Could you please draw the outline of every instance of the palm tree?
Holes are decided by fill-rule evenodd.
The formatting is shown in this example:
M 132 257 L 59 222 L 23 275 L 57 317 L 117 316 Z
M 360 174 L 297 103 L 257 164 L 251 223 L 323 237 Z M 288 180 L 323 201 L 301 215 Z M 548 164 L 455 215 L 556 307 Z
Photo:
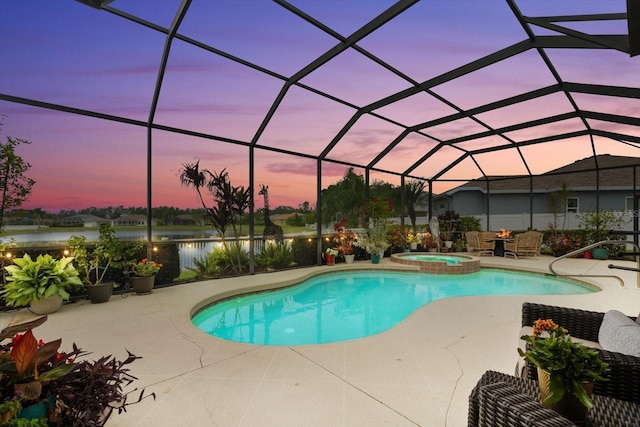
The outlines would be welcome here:
M 421 180 L 407 180 L 404 185 L 405 205 L 410 219 L 414 234 L 416 231 L 416 216 L 415 205 L 422 202 L 426 196 L 424 192 L 425 182 Z

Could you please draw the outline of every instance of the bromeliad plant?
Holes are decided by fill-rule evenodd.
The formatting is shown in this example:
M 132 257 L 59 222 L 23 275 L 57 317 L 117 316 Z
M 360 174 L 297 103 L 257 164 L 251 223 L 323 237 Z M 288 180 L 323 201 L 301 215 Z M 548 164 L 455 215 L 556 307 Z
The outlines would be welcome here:
M 608 370 L 608 365 L 599 358 L 598 352 L 583 345 L 572 341 L 567 330 L 557 325 L 551 319 L 546 320 L 537 320 L 534 324 L 532 335 L 525 335 L 520 338 L 528 343 L 526 352 L 519 348 L 518 353 L 528 362 L 549 373 L 550 381 L 550 395 L 543 403 L 548 404 L 554 404 L 561 400 L 566 393 L 572 393 L 586 408 L 593 408 L 593 403 L 581 384 L 585 382 L 607 381 L 603 376 Z

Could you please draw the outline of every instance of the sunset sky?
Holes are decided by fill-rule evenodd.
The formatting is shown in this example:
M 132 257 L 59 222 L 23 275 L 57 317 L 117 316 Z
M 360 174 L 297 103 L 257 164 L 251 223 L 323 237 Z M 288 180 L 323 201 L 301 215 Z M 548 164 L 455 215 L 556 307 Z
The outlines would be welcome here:
M 395 3 L 381 0 L 304 0 L 288 2 L 337 33 L 324 32 L 274 2 L 263 0 L 194 0 L 177 33 L 257 66 L 256 70 L 183 41 L 174 39 L 153 123 L 244 143 L 251 142 L 285 81 L 338 43 L 337 37 L 347 37 Z M 354 49 L 346 50 L 291 88 L 258 141 L 258 145 L 318 156 L 359 108 L 413 86 L 407 78 L 420 83 L 526 39 L 527 35 L 504 0 L 422 0 L 356 44 L 392 66 L 408 78 L 399 77 Z M 0 94 L 42 101 L 142 122 L 148 119 L 166 35 L 106 11 L 99 11 L 72 0 L 2 0 L 0 8 Z M 0 135 L 29 139 L 33 144 L 19 147 L 19 154 L 33 165 L 29 175 L 37 181 L 31 198 L 23 207 L 54 211 L 108 205 L 146 206 L 146 128 L 0 100 L 0 115 L 4 116 Z M 153 131 L 152 205 L 199 207 L 194 191 L 181 187 L 177 176 L 182 164 L 200 159 L 202 166 L 216 171 L 227 170 L 234 185 L 248 185 L 249 149 L 242 145 L 162 131 Z M 465 110 L 556 83 L 537 51 L 533 50 L 435 87 L 432 92 Z M 271 206 L 316 203 L 316 160 L 260 149 L 255 150 L 255 184 L 269 184 Z M 547 52 L 564 81 L 640 88 L 640 58 L 614 51 L 568 50 Z M 365 114 L 328 155 L 329 159 L 366 165 L 403 130 L 399 125 Z M 594 154 L 588 137 L 525 148 L 521 150 L 532 173 L 542 173 Z M 571 110 L 572 106 L 560 93 L 477 116 L 494 129 Z M 454 113 L 455 109 L 423 92 L 379 109 L 375 113 L 408 127 Z M 516 2 L 524 15 L 537 16 L 626 12 L 625 0 L 521 0 Z M 508 150 L 465 160 L 444 176 L 450 179 L 473 179 L 483 175 L 525 174 L 527 169 L 516 150 Z M 115 0 L 108 6 L 138 17 L 168 29 L 181 2 L 177 0 Z M 404 171 L 437 144 L 434 139 L 414 133 L 395 147 L 376 167 L 396 172 Z M 584 95 L 575 97 L 581 109 L 640 116 L 640 100 Z M 428 179 L 460 156 L 461 150 L 474 148 L 463 144 L 439 152 L 413 172 Z M 428 135 L 443 140 L 485 130 L 469 118 L 428 129 Z M 584 128 L 577 118 L 509 134 L 516 141 Z M 585 24 L 567 23 L 570 27 L 587 32 L 626 35 L 626 20 Z M 600 138 L 593 141 L 597 153 L 638 156 L 637 146 Z M 339 180 L 348 166 L 324 161 L 322 168 L 323 188 Z M 639 136 L 638 130 L 603 122 L 597 126 Z M 400 185 L 399 176 L 375 172 L 371 177 Z M 433 191 L 442 192 L 460 182 L 436 184 Z M 472 144 L 491 146 L 498 142 L 490 137 Z M 313 88 L 329 96 L 320 96 L 305 87 Z M 340 98 L 349 105 L 338 103 L 330 97 Z M 256 193 L 256 208 L 263 205 Z M 536 34 L 552 34 L 547 29 Z

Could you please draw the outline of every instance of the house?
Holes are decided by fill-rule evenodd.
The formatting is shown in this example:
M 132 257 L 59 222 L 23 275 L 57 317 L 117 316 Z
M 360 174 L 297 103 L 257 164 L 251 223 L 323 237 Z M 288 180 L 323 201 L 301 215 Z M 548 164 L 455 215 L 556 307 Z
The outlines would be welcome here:
M 147 226 L 147 216 L 143 214 L 127 214 L 115 219 L 111 220 L 111 224 L 114 226 Z M 157 221 L 155 219 L 152 221 L 152 225 L 156 225 Z
M 286 225 L 288 219 L 296 215 L 296 213 L 288 213 L 286 214 L 274 214 L 270 215 L 270 218 L 273 223 L 277 225 L 282 226 Z M 298 215 L 300 215 L 299 212 Z
M 537 176 L 492 176 L 485 179 L 475 179 L 434 197 L 433 202 L 434 215 L 442 214 L 447 210 L 453 210 L 461 216 L 476 216 L 481 218 L 481 223 L 489 229 L 509 228 L 518 230 L 528 228 L 547 229 L 551 223 L 560 228 L 579 228 L 579 213 L 597 210 L 610 210 L 626 212 L 631 226 L 638 204 L 637 200 L 640 195 L 640 158 L 609 155 L 605 154 L 579 160 L 573 163 Z
M 57 226 L 73 226 L 94 227 L 98 227 L 100 224 L 109 222 L 109 220 L 104 218 L 99 217 L 94 215 L 86 214 L 77 214 L 57 221 Z

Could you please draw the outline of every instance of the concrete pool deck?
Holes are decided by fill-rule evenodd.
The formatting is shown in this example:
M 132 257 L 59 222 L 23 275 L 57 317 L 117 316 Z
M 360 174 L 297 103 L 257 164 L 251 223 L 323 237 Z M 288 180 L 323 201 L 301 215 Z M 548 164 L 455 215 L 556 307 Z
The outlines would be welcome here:
M 113 354 L 124 360 L 127 349 L 143 358 L 131 364 L 131 373 L 140 379 L 134 385 L 156 394 L 156 401 L 148 399 L 111 418 L 107 427 L 210 426 L 258 426 L 262 427 L 305 426 L 437 426 L 466 427 L 469 393 L 484 371 L 493 370 L 511 374 L 518 359 L 516 350 L 522 302 L 529 301 L 601 311 L 616 309 L 635 317 L 640 311 L 640 295 L 636 273 L 606 268 L 609 263 L 634 267 L 630 262 L 565 259 L 555 265 L 561 273 L 617 274 L 625 281 L 625 288 L 617 280 L 606 278 L 582 279 L 603 288 L 602 292 L 578 295 L 456 297 L 435 301 L 419 309 L 398 326 L 381 334 L 349 342 L 321 345 L 274 347 L 242 344 L 224 341 L 207 335 L 191 324 L 190 315 L 194 308 L 217 293 L 230 294 L 247 287 L 265 287 L 274 282 L 296 282 L 311 272 L 355 268 L 409 268 L 385 259 L 376 266 L 365 260 L 349 266 L 342 264 L 192 283 L 155 290 L 150 296 L 114 296 L 106 304 L 92 304 L 86 301 L 65 305 L 34 331 L 36 338 L 47 341 L 62 337 L 62 349 L 70 349 L 73 342 L 96 357 Z M 547 273 L 552 257 L 524 258 L 517 259 L 483 256 L 482 267 L 499 267 Z M 0 314 L 1 326 L 32 316 L 25 309 Z

